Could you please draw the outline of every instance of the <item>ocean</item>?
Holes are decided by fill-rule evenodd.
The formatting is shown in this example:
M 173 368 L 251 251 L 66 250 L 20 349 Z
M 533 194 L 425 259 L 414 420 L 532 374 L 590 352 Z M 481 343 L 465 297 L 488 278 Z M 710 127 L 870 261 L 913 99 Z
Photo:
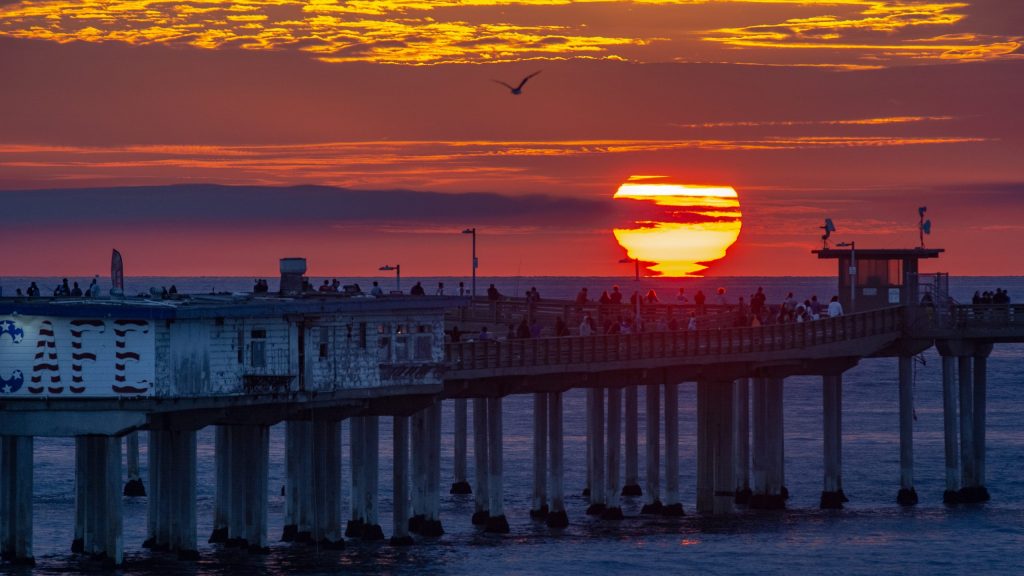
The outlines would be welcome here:
M 241 574 L 597 574 L 695 573 L 706 574 L 1024 574 L 1024 390 L 1020 385 L 1024 345 L 998 344 L 989 359 L 987 485 L 993 499 L 986 504 L 949 506 L 942 504 L 944 481 L 940 361 L 933 348 L 915 361 L 915 484 L 921 503 L 905 509 L 894 502 L 899 484 L 897 360 L 868 358 L 843 376 L 843 487 L 850 500 L 842 511 L 817 509 L 823 480 L 822 391 L 820 378 L 795 377 L 785 380 L 785 480 L 791 497 L 784 512 L 741 511 L 729 517 L 709 518 L 694 515 L 696 451 L 695 383 L 680 385 L 680 483 L 686 516 L 676 519 L 640 517 L 641 498 L 623 498 L 624 521 L 608 522 L 585 516 L 586 502 L 581 495 L 585 476 L 584 393 L 577 390 L 565 394 L 565 481 L 570 528 L 556 532 L 529 518 L 532 473 L 532 396 L 509 396 L 504 404 L 505 496 L 510 535 L 488 535 L 472 526 L 473 496 L 448 496 L 452 473 L 451 402 L 443 406 L 442 519 L 446 535 L 405 549 L 351 540 L 341 552 L 278 542 L 283 523 L 284 426 L 276 425 L 271 432 L 269 555 L 255 555 L 204 543 L 212 529 L 214 476 L 213 429 L 199 431 L 197 511 L 201 559 L 193 564 L 141 548 L 146 535 L 146 498 L 124 499 L 125 567 L 118 573 L 146 575 L 176 573 L 200 575 Z M 70 554 L 74 508 L 74 441 L 66 438 L 37 438 L 35 445 L 34 548 L 37 565 L 33 570 L 0 564 L 0 574 L 100 573 L 99 564 Z M 669 300 L 682 285 L 690 297 L 698 288 L 710 295 L 722 286 L 731 300 L 763 286 L 770 302 L 778 302 L 790 289 L 801 299 L 815 295 L 827 301 L 836 290 L 834 278 L 774 278 L 643 279 L 639 284 Z M 638 284 L 630 278 L 478 278 L 479 295 L 493 282 L 505 294 L 516 295 L 535 285 L 544 298 L 571 298 L 584 285 L 596 296 L 616 282 L 627 294 Z M 175 284 L 180 292 L 249 291 L 252 278 L 127 278 L 128 294 Z M 966 303 L 975 290 L 1007 289 L 1012 297 L 1024 297 L 1024 277 L 950 278 L 950 295 Z M 391 420 L 381 417 L 380 519 L 386 535 L 391 535 Z M 0 278 L 4 296 L 34 279 L 43 290 L 54 288 L 59 278 Z M 403 278 L 403 289 L 420 280 L 430 294 L 440 281 L 453 288 L 461 278 Z M 142 434 L 142 473 L 146 480 L 146 435 Z M 366 291 L 372 278 L 340 279 L 343 283 L 359 282 Z M 394 277 L 377 278 L 386 289 L 394 285 Z M 640 410 L 640 444 L 644 442 L 645 420 Z M 469 479 L 473 478 L 472 444 L 470 440 Z

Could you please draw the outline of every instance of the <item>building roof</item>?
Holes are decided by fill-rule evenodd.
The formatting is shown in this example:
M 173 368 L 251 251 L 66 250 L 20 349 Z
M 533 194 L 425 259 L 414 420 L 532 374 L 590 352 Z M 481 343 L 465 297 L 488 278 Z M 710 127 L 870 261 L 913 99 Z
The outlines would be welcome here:
M 22 315 L 64 317 L 161 319 L 186 319 L 257 317 L 272 317 L 292 314 L 301 315 L 332 314 L 367 314 L 406 311 L 438 312 L 468 303 L 468 299 L 463 297 L 397 295 L 380 297 L 366 296 L 350 297 L 339 295 L 306 295 L 299 297 L 281 297 L 273 294 L 256 296 L 252 294 L 234 293 L 235 294 L 182 295 L 174 299 L 151 299 L 138 297 L 89 299 L 83 298 L 0 298 L 0 315 Z
M 865 260 L 912 259 L 936 258 L 945 250 L 938 248 L 897 248 L 889 249 L 881 248 L 855 249 L 855 258 Z M 819 259 L 835 259 L 849 257 L 851 250 L 844 248 L 828 248 L 830 249 L 812 250 L 812 254 L 817 254 Z

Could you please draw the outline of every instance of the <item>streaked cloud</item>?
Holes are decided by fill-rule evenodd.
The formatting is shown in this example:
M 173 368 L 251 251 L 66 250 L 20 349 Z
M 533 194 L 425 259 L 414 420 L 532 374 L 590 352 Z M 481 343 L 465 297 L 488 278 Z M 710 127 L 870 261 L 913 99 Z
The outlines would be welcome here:
M 930 0 L 638 0 L 634 1 L 504 0 L 311 0 L 28 0 L 0 6 L 0 35 L 65 42 L 185 45 L 203 49 L 300 50 L 324 62 L 364 62 L 403 64 L 480 63 L 541 59 L 594 58 L 642 61 L 724 61 L 776 65 L 778 50 L 805 52 L 802 56 L 784 58 L 786 64 L 834 66 L 843 69 L 861 69 L 890 62 L 921 60 L 977 60 L 1018 57 L 1024 34 L 973 27 L 968 16 L 971 3 Z M 615 9 L 630 17 L 608 18 Z
M 811 126 L 875 126 L 895 124 L 908 124 L 926 122 L 937 122 L 955 120 L 955 116 L 894 116 L 886 117 L 850 119 L 814 120 L 772 120 L 750 121 L 733 121 L 675 124 L 673 125 L 684 128 L 709 128 L 732 127 L 770 127 Z

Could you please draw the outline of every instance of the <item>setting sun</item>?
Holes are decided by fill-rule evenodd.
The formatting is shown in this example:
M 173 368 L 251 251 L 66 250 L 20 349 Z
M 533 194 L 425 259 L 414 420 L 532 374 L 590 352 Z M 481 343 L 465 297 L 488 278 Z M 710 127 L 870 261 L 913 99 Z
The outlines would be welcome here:
M 634 219 L 629 227 L 613 229 L 616 240 L 626 250 L 629 257 L 650 263 L 649 270 L 657 274 L 667 276 L 694 276 L 706 269 L 709 263 L 722 259 L 730 246 L 736 242 L 742 226 L 739 200 L 735 190 L 728 186 L 706 186 L 675 183 L 661 176 L 633 176 L 614 193 L 615 200 L 625 200 L 655 207 L 657 219 Z

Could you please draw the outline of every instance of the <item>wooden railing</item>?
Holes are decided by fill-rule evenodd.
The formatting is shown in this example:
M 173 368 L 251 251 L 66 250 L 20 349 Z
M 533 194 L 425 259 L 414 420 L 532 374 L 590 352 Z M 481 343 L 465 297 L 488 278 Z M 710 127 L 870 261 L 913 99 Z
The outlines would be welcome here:
M 504 340 L 485 340 L 451 343 L 446 346 L 446 358 L 450 371 L 550 366 L 751 353 L 796 350 L 825 344 L 899 332 L 903 326 L 903 307 L 893 307 L 861 313 L 807 322 L 738 328 L 686 331 L 668 331 L 627 334 Z
M 952 312 L 953 325 L 959 328 L 1008 328 L 1013 327 L 1024 328 L 1024 304 L 989 304 L 987 305 L 960 305 L 953 307 Z

